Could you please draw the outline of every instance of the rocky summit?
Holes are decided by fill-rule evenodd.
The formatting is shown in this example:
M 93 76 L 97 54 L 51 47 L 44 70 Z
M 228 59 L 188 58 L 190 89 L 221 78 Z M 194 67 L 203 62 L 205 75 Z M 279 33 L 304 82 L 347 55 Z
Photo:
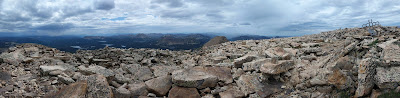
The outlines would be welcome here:
M 0 55 L 0 97 L 37 97 L 60 98 L 133 98 L 159 97 L 180 98 L 236 98 L 240 97 L 261 98 L 269 97 L 274 98 L 325 98 L 348 97 L 375 97 L 384 95 L 388 93 L 400 91 L 400 29 L 396 27 L 375 26 L 362 28 L 348 28 L 299 37 L 281 38 L 262 40 L 244 40 L 227 42 L 215 45 L 208 45 L 202 49 L 194 50 L 175 51 L 154 49 L 123 49 L 107 47 L 96 50 L 79 50 L 75 53 L 62 52 L 56 49 L 36 44 L 21 44 L 10 48 Z M 371 29 L 374 33 L 370 33 Z

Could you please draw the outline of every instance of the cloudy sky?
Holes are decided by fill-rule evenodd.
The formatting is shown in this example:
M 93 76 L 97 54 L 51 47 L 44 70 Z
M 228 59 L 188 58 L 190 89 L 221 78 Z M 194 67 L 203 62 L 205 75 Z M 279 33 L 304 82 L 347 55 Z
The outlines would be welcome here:
M 0 35 L 95 35 L 108 35 L 124 33 L 202 33 L 206 32 L 210 33 L 235 34 L 279 35 L 300 36 L 298 35 L 312 34 L 341 28 L 352 27 L 359 27 L 369 19 L 373 19 L 387 26 L 396 26 L 400 25 L 400 0 L 0 0 Z

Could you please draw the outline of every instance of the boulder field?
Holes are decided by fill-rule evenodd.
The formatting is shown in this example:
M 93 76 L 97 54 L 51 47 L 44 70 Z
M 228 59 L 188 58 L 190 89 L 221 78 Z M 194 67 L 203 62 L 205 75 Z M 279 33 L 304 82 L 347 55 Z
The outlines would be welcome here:
M 376 97 L 387 93 L 400 92 L 400 29 L 396 27 L 377 26 L 369 28 L 375 31 L 378 35 L 371 35 L 367 28 L 348 28 L 297 37 L 281 38 L 261 40 L 245 40 L 226 42 L 221 44 L 205 46 L 197 50 L 190 50 L 176 51 L 153 49 L 123 49 L 108 47 L 96 50 L 78 50 L 75 54 L 36 44 L 21 44 L 10 48 L 0 55 L 0 97 L 35 97 L 58 98 L 145 98 L 149 97 L 170 98 L 237 98 L 241 97 L 258 98 L 314 98 L 359 97 Z

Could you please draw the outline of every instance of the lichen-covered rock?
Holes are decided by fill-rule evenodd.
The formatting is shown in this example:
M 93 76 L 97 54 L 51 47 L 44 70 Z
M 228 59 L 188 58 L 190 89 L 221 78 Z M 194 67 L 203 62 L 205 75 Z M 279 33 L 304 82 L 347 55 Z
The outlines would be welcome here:
M 293 52 L 289 52 L 284 49 L 285 48 L 280 47 L 277 47 L 273 48 L 269 48 L 269 49 L 265 51 L 265 54 L 269 57 L 274 58 L 278 58 L 284 60 L 290 60 L 291 58 L 294 54 L 291 53 Z
M 113 93 L 115 98 L 128 98 L 132 97 L 132 96 L 131 92 L 127 89 L 127 84 L 125 84 L 121 86 L 116 89 L 115 88 Z
M 86 94 L 88 93 L 87 88 L 88 90 L 88 86 L 87 81 L 80 81 L 75 83 L 74 83 L 67 86 L 58 91 L 59 92 L 49 94 L 44 97 L 46 98 L 86 98 Z
M 255 92 L 260 90 L 263 86 L 256 76 L 247 75 L 244 75 L 240 76 L 238 80 L 237 79 L 236 83 L 242 92 L 246 95 L 253 93 L 255 93 Z
M 211 75 L 216 76 L 218 80 L 228 84 L 228 83 L 232 83 L 233 81 L 232 75 L 230 70 L 231 70 L 230 68 L 226 67 L 194 67 L 193 70 L 198 71 L 204 72 Z
M 185 88 L 176 86 L 172 88 L 169 92 L 169 93 L 168 97 L 171 98 L 201 98 L 201 97 L 198 92 L 196 88 Z
M 379 46 L 382 48 L 383 48 L 383 59 L 386 61 L 384 62 L 389 64 L 387 65 L 398 66 L 400 65 L 400 41 L 399 43 L 398 39 L 395 39 L 388 41 L 382 44 L 378 45 Z
M 149 69 L 153 70 L 154 76 L 158 77 L 163 76 L 170 75 L 173 71 L 178 69 L 178 67 L 176 66 L 154 66 Z
M 146 84 L 143 82 L 138 82 L 136 83 L 128 84 L 128 90 L 131 92 L 132 96 L 138 97 L 139 96 L 146 96 L 148 93 Z
M 360 63 L 358 71 L 358 84 L 357 89 L 355 93 L 355 97 L 360 97 L 368 95 L 371 92 L 374 85 L 374 77 L 372 77 L 376 74 L 376 70 L 375 69 L 377 66 L 374 60 L 370 58 L 365 58 L 367 59 L 363 59 Z
M 133 74 L 135 80 L 148 80 L 152 78 L 153 77 L 153 73 L 152 72 L 148 66 L 142 66 L 138 64 L 129 64 L 131 65 L 127 65 L 121 66 L 121 67 L 131 74 Z
M 332 84 L 339 89 L 346 89 L 352 87 L 354 83 L 351 77 L 347 76 L 345 73 L 338 69 L 333 69 L 333 73 L 332 73 L 327 77 L 329 85 L 330 84 Z
M 86 79 L 87 81 L 87 85 L 88 85 L 86 97 L 95 98 L 109 98 L 113 96 L 112 90 L 107 81 L 106 77 L 105 77 L 101 75 L 91 75 Z
M 246 96 L 245 95 L 242 91 L 241 92 L 239 87 L 229 87 L 226 91 L 219 93 L 219 96 L 222 98 L 238 98 Z
M 261 66 L 266 63 L 272 61 L 269 59 L 260 59 L 250 62 L 248 62 L 243 64 L 243 70 L 246 71 L 259 71 L 260 70 L 260 66 Z
M 377 67 L 376 69 L 376 73 L 375 78 L 376 84 L 379 88 L 384 89 L 386 88 L 393 89 L 397 87 L 399 82 L 400 82 L 400 67 L 396 67 L 398 66 L 394 67 L 390 67 L 388 68 L 382 67 Z
M 172 80 L 174 84 L 179 86 L 193 88 L 202 88 L 211 87 L 215 87 L 217 84 L 218 79 L 217 76 L 212 75 L 203 71 L 201 71 L 190 69 L 183 69 L 181 70 L 175 70 L 172 74 Z
M 283 72 L 285 72 L 294 67 L 293 64 L 294 66 L 294 61 L 292 60 L 280 60 L 282 61 L 277 61 L 277 63 L 269 62 L 265 63 L 260 67 L 260 71 L 264 73 L 271 74 L 279 74 Z
M 238 58 L 234 60 L 234 67 L 242 67 L 243 63 L 250 62 L 257 58 L 257 56 L 251 55 L 245 55 L 245 56 Z
M 75 71 L 78 69 L 74 67 L 74 66 L 66 64 L 63 65 L 59 65 L 49 66 L 43 65 L 39 67 L 42 73 L 47 74 L 48 74 L 52 71 L 58 70 L 63 71 Z
M 87 74 L 99 74 L 104 76 L 107 77 L 113 76 L 115 73 L 111 70 L 101 66 L 94 65 L 86 67 L 86 66 L 81 65 L 81 66 L 78 67 L 80 72 Z

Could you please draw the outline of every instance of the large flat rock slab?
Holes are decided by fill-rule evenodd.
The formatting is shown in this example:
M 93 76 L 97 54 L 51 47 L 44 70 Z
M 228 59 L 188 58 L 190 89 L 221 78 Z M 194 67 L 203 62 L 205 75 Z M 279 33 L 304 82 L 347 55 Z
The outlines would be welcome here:
M 215 87 L 217 84 L 218 80 L 217 76 L 213 75 L 210 74 L 203 71 L 200 71 L 192 69 L 183 69 L 181 70 L 177 70 L 172 73 L 172 80 L 174 84 L 183 87 L 194 88 L 198 88 Z
M 393 89 L 397 86 L 400 81 L 400 67 L 391 67 L 389 68 L 380 67 L 376 68 L 376 73 L 375 78 L 376 84 L 377 84 L 379 88 L 383 89 L 385 88 L 389 88 Z

